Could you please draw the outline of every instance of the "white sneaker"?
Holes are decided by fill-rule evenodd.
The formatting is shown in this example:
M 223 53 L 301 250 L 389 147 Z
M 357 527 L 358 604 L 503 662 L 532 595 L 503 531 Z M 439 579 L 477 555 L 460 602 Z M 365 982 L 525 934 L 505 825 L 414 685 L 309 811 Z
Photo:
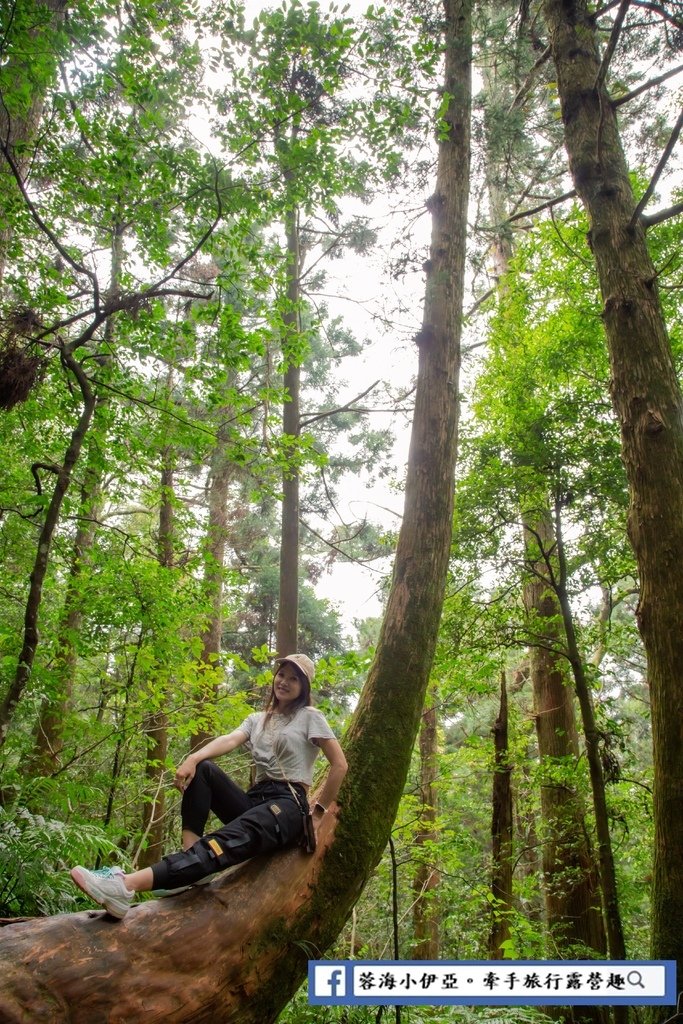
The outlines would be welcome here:
M 106 868 L 94 871 L 78 866 L 71 869 L 70 874 L 72 879 L 77 886 L 97 903 L 104 906 L 107 912 L 115 918 L 122 919 L 128 911 L 135 897 L 135 892 L 128 891 L 124 882 L 124 873 L 119 869 Z

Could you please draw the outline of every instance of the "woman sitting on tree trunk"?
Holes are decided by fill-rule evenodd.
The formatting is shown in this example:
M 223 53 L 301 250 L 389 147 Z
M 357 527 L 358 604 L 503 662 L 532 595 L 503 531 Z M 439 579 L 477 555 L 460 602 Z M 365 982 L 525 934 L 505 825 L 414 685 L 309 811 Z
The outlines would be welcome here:
M 177 890 L 210 878 L 214 873 L 253 857 L 296 844 L 302 839 L 309 808 L 307 798 L 315 759 L 321 749 L 332 767 L 312 812 L 314 828 L 336 795 L 347 768 L 345 755 L 323 715 L 310 705 L 314 664 L 305 654 L 294 654 L 278 660 L 266 711 L 252 714 L 232 733 L 216 738 L 191 755 L 176 770 L 175 785 L 183 795 L 181 809 L 183 850 L 166 856 L 153 866 L 128 874 L 117 868 L 94 871 L 75 866 L 70 873 L 75 884 L 116 918 L 124 918 L 137 893 L 153 890 Z M 256 772 L 256 783 L 246 793 L 209 759 L 228 753 L 244 744 L 251 752 Z M 202 834 L 211 810 L 224 825 L 213 833 Z

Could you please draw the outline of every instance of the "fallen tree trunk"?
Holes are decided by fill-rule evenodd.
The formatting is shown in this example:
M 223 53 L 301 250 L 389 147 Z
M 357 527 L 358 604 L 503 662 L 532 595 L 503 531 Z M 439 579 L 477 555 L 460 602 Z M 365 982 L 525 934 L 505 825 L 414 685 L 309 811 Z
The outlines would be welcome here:
M 289 990 L 292 972 L 300 979 L 301 964 L 308 958 L 305 950 L 291 952 L 297 917 L 309 897 L 334 834 L 335 816 L 327 815 L 321 827 L 317 852 L 312 857 L 296 849 L 272 858 L 256 858 L 212 882 L 171 898 L 154 899 L 135 906 L 120 923 L 101 910 L 19 922 L 0 930 L 2 953 L 0 1013 L 1 1024 L 63 1024 L 126 1024 L 140 1020 L 147 1024 L 184 1022 L 261 1021 L 270 1019 L 272 999 L 263 1004 L 264 978 L 271 984 L 273 972 L 282 973 L 282 984 Z M 314 958 L 319 952 L 312 944 L 309 954 Z
M 337 937 L 386 846 L 407 775 L 432 664 L 443 601 L 452 534 L 453 482 L 457 444 L 459 363 L 469 173 L 471 25 L 469 0 L 445 0 L 445 92 L 451 99 L 439 122 L 439 153 L 436 191 L 432 199 L 433 227 L 422 330 L 418 336 L 419 364 L 404 510 L 391 588 L 376 655 L 344 745 L 350 768 L 339 797 L 340 812 L 323 817 L 317 853 L 309 857 L 296 850 L 265 861 L 255 860 L 206 888 L 135 907 L 120 924 L 85 913 L 23 923 L 0 930 L 0 1024 L 122 1024 L 136 1021 L 201 1024 L 271 1024 L 305 977 L 308 959 L 320 958 Z

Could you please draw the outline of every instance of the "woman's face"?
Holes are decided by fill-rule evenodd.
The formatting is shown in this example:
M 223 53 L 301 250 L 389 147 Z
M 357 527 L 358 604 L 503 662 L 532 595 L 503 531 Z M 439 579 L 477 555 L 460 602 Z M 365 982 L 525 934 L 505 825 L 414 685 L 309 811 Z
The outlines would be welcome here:
M 279 668 L 274 678 L 273 685 L 273 690 L 279 709 L 285 709 L 301 695 L 302 689 L 302 684 L 294 667 L 289 663 L 285 662 Z

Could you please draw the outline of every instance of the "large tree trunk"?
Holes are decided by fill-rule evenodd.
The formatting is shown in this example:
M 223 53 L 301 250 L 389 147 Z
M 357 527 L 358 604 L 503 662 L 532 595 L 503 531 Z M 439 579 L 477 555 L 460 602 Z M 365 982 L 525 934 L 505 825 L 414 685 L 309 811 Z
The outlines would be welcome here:
M 536 728 L 542 770 L 541 803 L 543 822 L 543 868 L 547 922 L 552 938 L 553 947 L 560 950 L 578 946 L 602 955 L 607 951 L 601 908 L 601 894 L 592 850 L 588 841 L 583 801 L 570 776 L 577 768 L 579 748 L 574 709 L 574 694 L 565 666 L 560 607 L 550 581 L 549 554 L 554 548 L 552 522 L 549 514 L 538 514 L 534 523 L 526 522 L 527 555 L 533 575 L 524 587 L 524 602 L 530 617 L 530 629 L 535 635 L 530 654 Z M 602 1019 L 596 1008 L 595 1018 Z
M 310 858 L 296 850 L 266 861 L 254 860 L 226 880 L 176 898 L 137 906 L 118 926 L 81 914 L 9 926 L 0 936 L 0 1020 L 13 1024 L 44 1018 L 53 1024 L 144 1021 L 270 1024 L 306 975 L 308 957 L 321 955 L 336 938 L 387 842 L 406 778 L 432 663 L 442 606 L 452 531 L 453 481 L 457 439 L 459 357 L 469 170 L 471 24 L 469 0 L 447 0 L 444 7 L 446 24 L 446 130 L 440 143 L 429 276 L 419 351 L 419 367 L 403 519 L 398 541 L 393 580 L 375 659 L 347 737 L 346 748 L 350 769 L 340 795 L 340 812 L 323 817 L 318 851 Z
M 641 587 L 638 620 L 648 660 L 654 759 L 653 809 L 655 834 L 652 900 L 652 957 L 677 959 L 679 977 L 683 977 L 683 739 L 683 578 L 679 568 L 683 561 L 683 404 L 657 291 L 657 275 L 648 252 L 643 223 L 638 215 L 619 135 L 615 111 L 604 84 L 593 17 L 583 0 L 545 0 L 544 7 L 557 74 L 567 150 L 575 187 L 589 215 L 591 248 L 594 254 L 604 303 L 604 321 L 610 357 L 612 398 L 621 429 L 622 449 L 630 490 L 629 533 L 638 564 Z

